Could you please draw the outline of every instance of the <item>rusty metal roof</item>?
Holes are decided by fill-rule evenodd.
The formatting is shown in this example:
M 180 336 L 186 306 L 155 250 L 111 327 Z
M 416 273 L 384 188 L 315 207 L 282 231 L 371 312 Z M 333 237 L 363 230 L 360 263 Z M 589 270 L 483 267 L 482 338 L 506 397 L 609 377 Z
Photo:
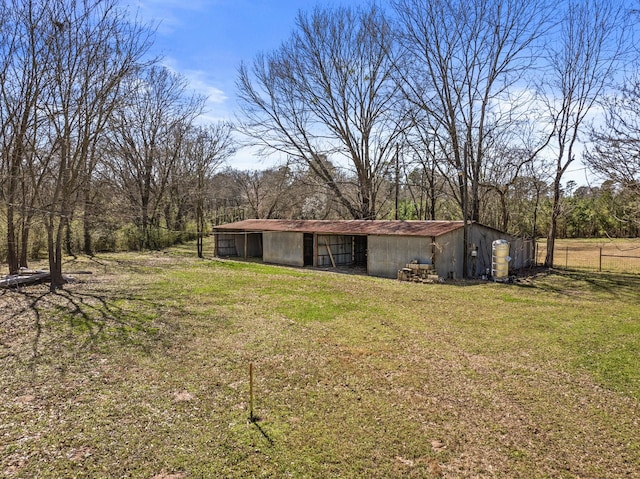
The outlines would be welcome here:
M 237 222 L 216 226 L 214 230 L 224 232 L 264 232 L 269 231 L 313 233 L 343 235 L 386 235 L 409 236 L 426 236 L 435 237 L 445 234 L 463 227 L 463 221 L 412 221 L 390 220 L 286 220 L 264 219 L 249 219 Z

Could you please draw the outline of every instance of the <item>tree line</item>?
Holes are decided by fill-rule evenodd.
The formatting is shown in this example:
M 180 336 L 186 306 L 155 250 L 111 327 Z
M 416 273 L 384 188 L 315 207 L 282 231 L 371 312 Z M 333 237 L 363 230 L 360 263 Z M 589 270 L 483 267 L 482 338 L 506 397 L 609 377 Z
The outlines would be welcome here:
M 249 218 L 272 219 L 349 219 L 348 213 L 325 186 L 320 186 L 309 171 L 293 169 L 285 165 L 260 170 L 242 171 L 226 168 L 216 173 L 212 179 L 210 194 L 210 226 Z M 632 190 L 622 187 L 611 180 L 607 180 L 597 186 L 578 186 L 571 180 L 562 188 L 562 212 L 557 235 L 562 238 L 640 237 L 640 222 L 628 220 L 637 216 L 637 198 Z M 553 198 L 551 185 L 533 177 L 522 175 L 508 188 L 499 193 L 492 187 L 480 187 L 480 205 L 482 223 L 521 237 L 536 238 L 546 235 L 551 221 Z M 379 204 L 379 219 L 420 220 L 461 220 L 460 207 L 446 179 L 414 164 L 409 170 L 400 170 L 397 185 L 394 177 L 387 178 L 384 187 L 386 201 Z
M 215 168 L 233 152 L 229 126 L 223 124 L 200 126 L 195 121 L 202 112 L 205 98 L 189 93 L 187 81 L 148 56 L 153 40 L 153 27 L 136 21 L 114 0 L 9 0 L 0 6 L 0 119 L 1 162 L 0 192 L 3 202 L 6 256 L 10 273 L 18 273 L 20 266 L 27 266 L 33 245 L 39 246 L 45 236 L 53 291 L 63 285 L 62 260 L 64 252 L 72 252 L 72 236 L 75 224 L 82 223 L 83 251 L 91 255 L 99 230 L 125 230 L 132 224 L 135 231 L 128 247 L 148 248 L 157 246 L 156 233 L 163 216 L 165 227 L 181 229 L 189 211 L 195 211 L 199 237 L 204 233 L 204 182 Z
M 205 98 L 191 92 L 187 81 L 152 57 L 153 26 L 138 21 L 115 0 L 9 0 L 0 5 L 0 178 L 2 253 L 12 274 L 45 249 L 52 275 L 51 290 L 62 287 L 62 256 L 82 251 L 159 248 L 184 239 L 197 239 L 198 254 L 203 255 L 203 238 L 214 224 L 244 218 L 464 219 L 479 222 L 520 235 L 549 237 L 547 264 L 553 264 L 553 240 L 559 235 L 638 235 L 640 191 L 639 128 L 640 81 L 636 72 L 638 53 L 632 38 L 637 15 L 627 3 L 598 0 L 549 2 L 545 0 L 394 0 L 386 10 L 375 4 L 355 8 L 337 7 L 300 10 L 291 35 L 277 48 L 240 65 L 236 84 L 240 110 L 233 123 L 202 124 Z M 242 171 L 231 167 L 234 153 L 242 146 L 263 155 L 279 154 L 285 162 L 264 170 Z M 605 181 L 602 186 L 574 188 L 563 183 L 578 154 Z
M 238 88 L 242 111 L 237 127 L 262 151 L 284 153 L 292 164 L 314 172 L 349 217 L 367 219 L 379 218 L 392 195 L 386 186 L 395 176 L 396 203 L 399 197 L 400 169 L 421 184 L 430 215 L 435 217 L 437 196 L 443 192 L 455 203 L 456 216 L 510 230 L 511 197 L 521 198 L 527 185 L 535 192 L 528 206 L 535 218 L 548 196 L 551 208 L 543 231 L 534 219 L 532 234 L 547 233 L 547 265 L 553 265 L 554 242 L 567 207 L 562 183 L 584 144 L 594 144 L 584 157 L 594 170 L 619 183 L 625 191 L 637 192 L 638 174 L 637 123 L 628 123 L 626 115 L 636 103 L 638 54 L 633 33 L 639 15 L 628 2 L 595 0 L 550 2 L 546 0 L 393 0 L 388 11 L 374 4 L 363 8 L 317 8 L 299 13 L 293 34 L 276 50 L 260 55 L 240 69 Z M 608 108 L 607 125 L 600 128 L 593 118 L 597 111 Z M 491 193 L 500 204 L 497 215 L 484 199 Z M 623 221 L 638 222 L 638 214 L 624 217 Z

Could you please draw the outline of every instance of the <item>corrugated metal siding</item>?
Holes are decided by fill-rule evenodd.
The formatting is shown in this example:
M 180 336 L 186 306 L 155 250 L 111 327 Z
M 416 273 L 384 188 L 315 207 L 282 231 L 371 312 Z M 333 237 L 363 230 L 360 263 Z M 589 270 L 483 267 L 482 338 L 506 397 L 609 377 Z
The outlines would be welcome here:
M 395 278 L 399 269 L 403 268 L 408 263 L 415 259 L 424 262 L 430 261 L 431 257 L 432 238 L 430 237 L 369 235 L 368 240 L 368 274 L 375 276 Z
M 496 230 L 484 227 L 480 225 L 473 225 L 469 232 L 469 255 L 470 255 L 474 244 L 477 248 L 478 254 L 475 261 L 475 272 L 473 260 L 471 256 L 468 263 L 470 277 L 476 276 L 480 276 L 485 273 L 487 269 L 491 270 L 492 264 L 492 242 L 499 239 L 504 239 L 511 242 L 513 238 L 509 235 Z
M 434 247 L 434 263 L 435 269 L 440 277 L 461 279 L 463 270 L 463 230 L 461 229 L 441 236 L 436 239 Z
M 296 232 L 263 232 L 263 262 L 301 267 L 304 265 L 303 250 L 303 234 Z
M 513 258 L 510 266 L 515 269 L 524 268 L 532 266 L 535 252 L 535 245 L 533 240 L 520 238 L 511 242 L 510 255 Z

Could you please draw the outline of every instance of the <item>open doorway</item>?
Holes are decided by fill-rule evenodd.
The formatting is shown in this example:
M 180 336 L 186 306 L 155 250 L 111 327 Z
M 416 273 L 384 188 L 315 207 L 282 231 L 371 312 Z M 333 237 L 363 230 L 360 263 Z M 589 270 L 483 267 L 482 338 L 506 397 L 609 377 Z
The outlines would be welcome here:
M 303 240 L 303 262 L 304 266 L 313 266 L 314 262 L 314 238 L 313 234 L 305 233 Z
M 353 265 L 360 267 L 367 267 L 367 236 L 353 236 Z

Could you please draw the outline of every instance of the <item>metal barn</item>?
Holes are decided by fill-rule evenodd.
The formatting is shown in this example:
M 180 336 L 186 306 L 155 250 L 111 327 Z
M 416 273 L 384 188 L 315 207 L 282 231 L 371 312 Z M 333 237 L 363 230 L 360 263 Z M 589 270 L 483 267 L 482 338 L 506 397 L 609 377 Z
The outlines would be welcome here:
M 463 221 L 405 221 L 383 220 L 270 220 L 250 219 L 215 227 L 215 255 L 221 257 L 260 258 L 266 263 L 294 266 L 334 267 L 351 266 L 366 268 L 367 275 L 395 278 L 399 270 L 412 262 L 432 264 L 439 276 L 447 278 L 463 278 L 464 226 Z M 498 239 L 507 239 L 511 245 L 511 269 L 530 265 L 533 252 L 530 244 L 499 231 L 476 223 L 467 223 L 468 247 L 468 277 L 479 277 L 491 269 L 492 257 L 492 242 Z

